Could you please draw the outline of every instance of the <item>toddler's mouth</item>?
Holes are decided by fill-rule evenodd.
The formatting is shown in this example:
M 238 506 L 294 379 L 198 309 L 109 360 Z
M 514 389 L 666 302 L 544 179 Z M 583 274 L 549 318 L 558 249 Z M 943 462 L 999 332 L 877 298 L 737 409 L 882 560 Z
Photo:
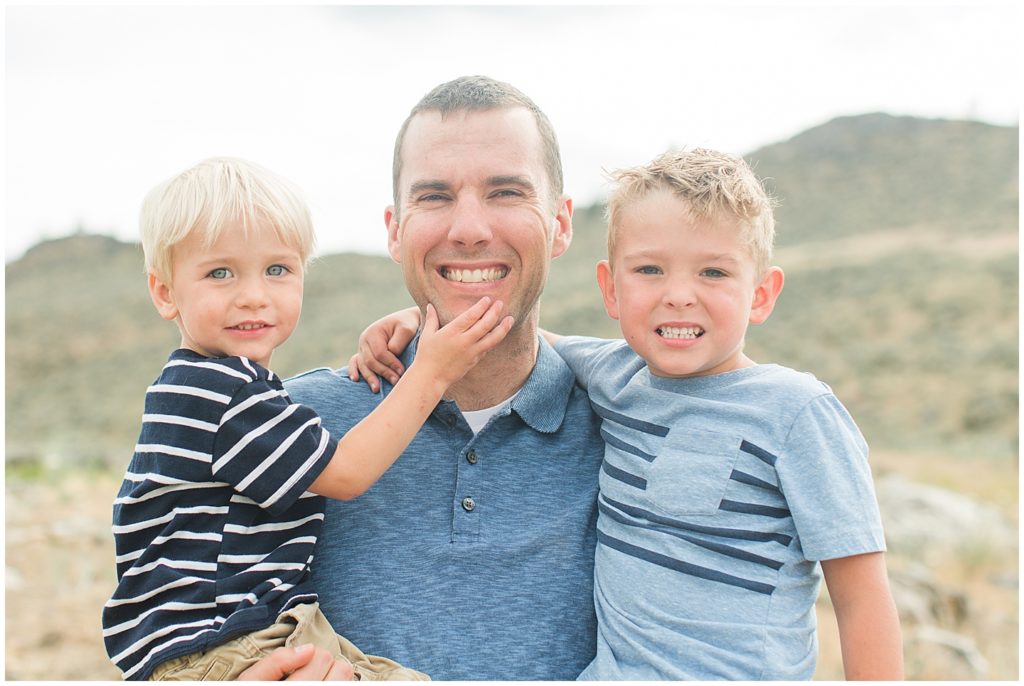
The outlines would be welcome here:
M 656 329 L 656 333 L 660 336 L 667 339 L 696 339 L 704 335 L 704 329 L 696 326 L 686 327 L 680 327 L 664 326 Z

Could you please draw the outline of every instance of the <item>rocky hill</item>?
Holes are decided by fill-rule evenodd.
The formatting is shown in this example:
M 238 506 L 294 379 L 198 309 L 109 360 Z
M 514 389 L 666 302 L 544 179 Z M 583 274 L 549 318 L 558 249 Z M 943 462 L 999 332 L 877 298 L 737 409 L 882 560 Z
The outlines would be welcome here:
M 841 118 L 747 155 L 779 199 L 777 261 L 787 272 L 787 286 L 771 321 L 752 330 L 747 347 L 752 357 L 810 370 L 833 387 L 851 410 L 874 447 L 953 450 L 965 454 L 1016 455 L 1017 438 L 1017 247 L 1018 129 L 970 122 L 928 120 L 874 114 Z M 148 300 L 139 247 L 99 236 L 77 235 L 37 246 L 6 269 L 6 419 L 8 459 L 123 464 L 135 439 L 143 392 L 177 342 L 175 328 L 158 317 Z M 409 303 L 398 268 L 385 257 L 341 254 L 322 257 L 308 273 L 303 319 L 294 337 L 274 356 L 276 370 L 285 376 L 314 366 L 338 366 L 351 354 L 358 331 L 378 316 Z M 543 325 L 555 331 L 618 336 L 616 324 L 605 317 L 594 281 L 594 264 L 604 254 L 604 226 L 601 207 L 577 209 L 574 246 L 555 263 L 543 305 Z

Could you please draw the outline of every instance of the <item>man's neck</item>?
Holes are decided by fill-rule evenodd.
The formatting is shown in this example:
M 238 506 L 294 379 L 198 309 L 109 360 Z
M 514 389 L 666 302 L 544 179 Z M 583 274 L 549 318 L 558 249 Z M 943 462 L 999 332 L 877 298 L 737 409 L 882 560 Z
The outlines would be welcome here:
M 493 407 L 510 397 L 523 386 L 534 368 L 539 350 L 537 324 L 528 322 L 521 327 L 514 328 L 502 343 L 494 348 L 472 369 L 459 381 L 448 389 L 445 398 L 455 401 L 461 410 L 469 411 Z

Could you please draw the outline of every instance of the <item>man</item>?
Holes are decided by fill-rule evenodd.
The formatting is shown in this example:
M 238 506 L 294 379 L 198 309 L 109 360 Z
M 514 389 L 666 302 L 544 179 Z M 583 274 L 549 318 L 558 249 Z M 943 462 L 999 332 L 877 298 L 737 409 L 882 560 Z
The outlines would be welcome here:
M 563 193 L 559 149 L 549 121 L 530 99 L 511 86 L 485 77 L 464 77 L 434 88 L 412 111 L 395 141 L 394 204 L 385 211 L 390 254 L 401 266 L 407 287 L 420 309 L 432 302 L 443 325 L 485 295 L 504 302 L 515 323 L 507 338 L 448 392 L 401 458 L 366 494 L 351 502 L 330 501 L 313 568 L 322 608 L 337 630 L 369 653 L 383 655 L 442 680 L 573 680 L 595 655 L 595 622 L 592 594 L 597 478 L 602 452 L 601 438 L 586 397 L 561 359 L 538 337 L 539 301 L 552 259 L 566 251 L 572 239 L 572 200 Z M 341 435 L 373 409 L 390 386 L 377 395 L 342 371 L 315 370 L 287 383 L 292 399 L 315 409 L 333 435 Z M 406 368 L 415 354 L 415 340 L 401 357 Z M 279 670 L 264 679 L 288 672 L 268 659 L 265 666 Z

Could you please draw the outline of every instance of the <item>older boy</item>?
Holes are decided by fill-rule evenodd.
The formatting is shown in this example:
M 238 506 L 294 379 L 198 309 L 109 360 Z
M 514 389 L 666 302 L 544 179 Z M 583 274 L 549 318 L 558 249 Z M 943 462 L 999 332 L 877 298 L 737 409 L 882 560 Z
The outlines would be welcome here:
M 103 610 L 104 637 L 109 654 L 127 679 L 180 680 L 231 679 L 279 646 L 314 643 L 353 663 L 357 678 L 419 680 L 426 676 L 386 659 L 365 655 L 335 633 L 320 611 L 308 574 L 324 517 L 324 499 L 315 494 L 350 500 L 368 489 L 399 456 L 446 391 L 510 331 L 511 317 L 501 317 L 501 304 L 484 297 L 441 329 L 430 305 L 418 357 L 403 380 L 377 409 L 339 439 L 322 428 L 315 412 L 291 402 L 279 379 L 267 369 L 274 349 L 288 338 L 300 317 L 304 269 L 314 244 L 309 211 L 291 184 L 256 165 L 234 158 L 210 159 L 154 188 L 142 206 L 141 227 L 151 297 L 161 317 L 176 322 L 183 340 L 147 393 L 141 435 L 113 509 L 119 585 Z
M 783 272 L 770 264 L 774 230 L 770 200 L 748 166 L 739 158 L 700 149 L 663 155 L 645 167 L 620 172 L 609 205 L 609 259 L 598 264 L 598 280 L 607 313 L 619 321 L 626 342 L 569 337 L 559 340 L 556 349 L 573 369 L 603 421 L 606 449 L 600 487 L 595 593 L 599 624 L 597 656 L 581 679 L 806 679 L 813 675 L 817 651 L 814 605 L 823 571 L 838 619 L 846 674 L 849 679 L 902 678 L 900 631 L 884 568 L 884 540 L 862 435 L 830 389 L 810 375 L 772 364 L 756 364 L 742 352 L 747 325 L 767 320 L 783 287 Z
M 609 205 L 609 259 L 598 264 L 598 280 L 608 315 L 620 321 L 625 342 L 545 334 L 574 371 L 600 417 L 606 446 L 600 481 L 598 539 L 595 561 L 595 601 L 598 618 L 597 656 L 581 675 L 581 679 L 610 680 L 686 679 L 775 680 L 810 679 L 817 654 L 814 607 L 823 571 L 839 623 L 846 676 L 851 679 L 902 678 L 900 630 L 883 563 L 884 540 L 867 461 L 867 447 L 855 424 L 828 387 L 811 376 L 772 364 L 756 364 L 742 352 L 747 325 L 766 321 L 783 287 L 783 271 L 770 265 L 774 228 L 770 199 L 743 160 L 708 150 L 665 154 L 647 166 L 620 172 Z

